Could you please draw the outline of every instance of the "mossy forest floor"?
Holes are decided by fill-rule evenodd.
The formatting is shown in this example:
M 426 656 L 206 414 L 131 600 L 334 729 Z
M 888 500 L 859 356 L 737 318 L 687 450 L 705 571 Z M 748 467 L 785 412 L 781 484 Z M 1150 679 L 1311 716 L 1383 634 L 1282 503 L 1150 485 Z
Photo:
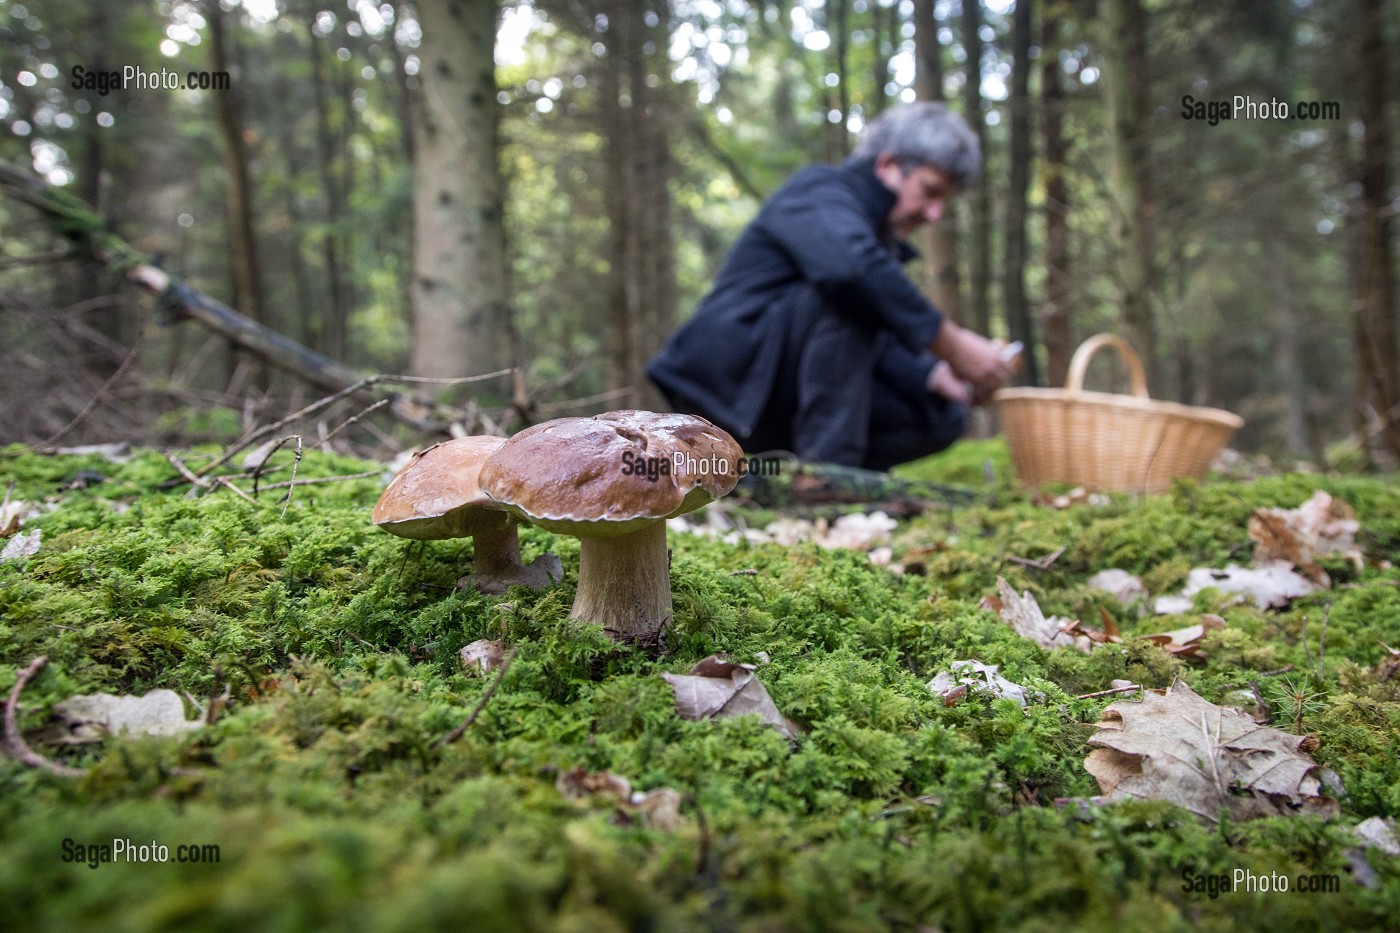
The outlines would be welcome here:
M 285 511 L 279 490 L 250 503 L 223 489 L 194 498 L 157 486 L 175 474 L 162 454 L 139 451 L 128 463 L 0 450 L 0 490 L 52 508 L 23 525 L 43 534 L 34 556 L 0 565 L 0 691 L 39 654 L 50 662 L 23 693 L 18 722 L 40 754 L 88 772 L 70 779 L 0 756 L 0 926 L 14 930 L 990 930 L 1400 929 L 1400 860 L 1370 848 L 1358 870 L 1351 828 L 1366 818 L 1400 816 L 1400 673 L 1387 678 L 1388 646 L 1400 647 L 1400 537 L 1400 485 L 1389 479 L 1291 474 L 1243 482 L 1181 483 L 1168 495 L 1052 509 L 982 475 L 987 455 L 1006 477 L 1005 452 L 993 443 L 960 446 L 962 461 L 921 463 L 910 475 L 976 485 L 972 505 L 937 506 L 899 527 L 894 552 L 926 547 L 925 573 L 896 575 L 857 552 L 772 544 L 746 546 L 672 533 L 674 613 L 667 654 L 657 660 L 567 619 L 577 577 L 578 542 L 531 528 L 522 534 L 525 559 L 549 549 L 563 557 L 566 580 L 549 591 L 492 597 L 453 590 L 472 553 L 470 540 L 417 544 L 378 531 L 367 520 L 383 479 L 300 486 Z M 1163 688 L 1178 676 L 1213 703 L 1257 681 L 1280 729 L 1318 736 L 1317 758 L 1345 787 L 1340 818 L 1293 816 L 1211 824 L 1167 803 L 1062 804 L 1100 793 L 1083 765 L 1100 711 L 1119 696 L 1079 699 L 1119 678 Z M 1321 488 L 1356 508 L 1367 563 L 1324 562 L 1334 587 L 1272 612 L 1239 605 L 1219 610 L 1228 627 L 1206 638 L 1207 661 L 1186 662 L 1130 635 L 1189 625 L 1224 600 L 1207 590 L 1187 617 L 1144 619 L 1084 582 L 1110 566 L 1140 574 L 1155 595 L 1172 590 L 1192 567 L 1249 562 L 1248 514 L 1260 506 L 1297 507 Z M 202 704 L 228 685 L 232 704 L 214 724 L 175 738 L 123 738 L 65 749 L 41 738 L 54 704 L 75 694 L 173 689 Z M 759 676 L 781 711 L 808 728 L 794 743 L 752 717 L 695 722 L 679 719 L 663 671 L 683 673 L 710 653 L 757 664 Z M 1126 639 L 1088 653 L 1036 647 L 978 604 L 1003 576 L 1047 611 L 1098 625 L 1106 609 Z M 576 768 L 625 776 L 638 791 L 669 786 L 682 796 L 680 828 L 656 829 L 603 795 L 575 802 L 555 789 L 559 773 Z M 947 707 L 925 683 L 964 657 L 1001 665 L 1002 675 L 1045 696 L 1028 707 L 974 695 Z M 65 862 L 65 847 L 115 841 L 219 846 L 217 864 Z M 1339 876 L 1334 893 L 1191 892 L 1182 879 L 1233 873 Z M 493 683 L 464 671 L 458 650 L 475 639 L 503 637 L 519 654 L 461 739 L 441 746 Z M 299 478 L 374 470 L 361 461 L 308 453 Z M 1045 570 L 1009 559 L 1043 557 L 1065 548 Z

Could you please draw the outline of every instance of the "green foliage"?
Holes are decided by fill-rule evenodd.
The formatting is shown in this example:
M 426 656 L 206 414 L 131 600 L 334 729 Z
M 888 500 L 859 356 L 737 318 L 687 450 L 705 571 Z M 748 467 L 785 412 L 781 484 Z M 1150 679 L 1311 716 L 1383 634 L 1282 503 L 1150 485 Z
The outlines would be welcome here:
M 1300 479 L 1182 486 L 1170 496 L 1050 511 L 1002 488 L 984 505 L 919 517 L 900 535 L 910 543 L 942 542 L 923 575 L 894 576 L 855 553 L 771 546 L 740 547 L 674 534 L 672 651 L 658 660 L 567 619 L 579 554 L 574 539 L 525 529 L 525 556 L 553 549 L 567 568 L 563 586 L 494 598 L 454 590 L 471 541 L 408 543 L 373 529 L 366 517 L 380 485 L 372 480 L 299 487 L 289 504 L 265 491 L 253 505 L 223 491 L 194 498 L 158 486 L 173 474 L 163 457 L 143 452 L 121 466 L 93 458 L 51 458 L 0 450 L 0 482 L 52 508 L 24 524 L 45 536 L 36 556 L 0 565 L 0 689 L 38 653 L 51 664 L 26 690 L 19 723 L 35 737 L 54 702 L 76 693 L 174 688 L 202 701 L 228 685 L 233 705 L 217 723 L 179 739 L 123 739 L 49 755 L 90 770 L 76 782 L 0 761 L 0 894 L 23 927 L 37 929 L 408 928 L 595 929 L 822 928 L 1213 929 L 1380 925 L 1400 898 L 1400 864 L 1370 853 L 1378 886 L 1363 889 L 1345 873 L 1351 821 L 1399 814 L 1400 687 L 1376 673 L 1388 644 L 1400 643 L 1400 603 L 1392 572 L 1368 566 L 1340 588 L 1279 613 L 1229 607 L 1204 664 L 1190 665 L 1139 639 L 1082 652 L 1037 648 L 978 605 L 1001 574 L 1052 612 L 1077 613 L 1093 625 L 1108 607 L 1127 634 L 1160 626 L 1087 592 L 1082 580 L 1111 559 L 1169 580 L 1160 564 L 1246 558 L 1244 519 L 1255 505 L 1298 503 L 1317 482 L 1356 505 L 1370 546 L 1393 539 L 1400 494 L 1377 481 Z M 1301 817 L 1211 828 L 1165 803 L 1050 806 L 1098 792 L 1082 764 L 1098 713 L 1117 697 L 1075 699 L 1120 678 L 1158 688 L 1181 675 L 1214 702 L 1257 681 L 1278 728 L 1318 735 L 1318 757 L 1346 786 L 1341 823 Z M 661 671 L 681 672 L 716 650 L 754 664 L 779 708 L 807 729 L 792 742 L 753 718 L 681 721 Z M 671 786 L 682 795 L 683 827 L 671 834 L 648 828 L 605 798 L 569 801 L 553 788 L 556 775 L 576 767 L 625 775 L 640 790 Z M 1183 877 L 1243 869 L 1343 875 L 1340 895 L 1209 895 L 1183 890 Z M 62 861 L 64 838 L 85 844 L 124 840 L 219 845 L 218 864 L 87 864 Z M 1027 707 L 975 694 L 947 707 L 924 684 L 953 659 L 986 660 L 1043 698 Z M 503 637 L 519 653 L 461 740 L 438 743 L 477 706 L 492 681 L 466 674 L 456 654 L 469 640 Z M 366 464 L 308 453 L 298 471 L 306 477 L 362 472 Z M 1044 571 L 1006 559 L 1067 550 Z

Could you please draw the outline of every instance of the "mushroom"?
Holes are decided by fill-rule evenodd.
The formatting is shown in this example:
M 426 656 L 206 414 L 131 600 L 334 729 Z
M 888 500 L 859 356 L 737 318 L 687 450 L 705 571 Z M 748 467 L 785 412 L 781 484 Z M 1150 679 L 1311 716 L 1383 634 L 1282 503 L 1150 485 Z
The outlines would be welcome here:
M 515 434 L 488 459 L 479 476 L 482 493 L 539 527 L 581 538 L 579 583 L 570 618 L 599 623 L 612 638 L 631 642 L 658 642 L 660 630 L 672 613 L 665 520 L 691 511 L 730 492 L 738 480 L 742 450 L 729 434 L 700 417 L 639 411 L 615 411 L 588 418 L 564 418 L 541 423 Z
M 394 476 L 373 510 L 372 522 L 392 534 L 416 540 L 430 540 L 472 537 L 474 548 L 474 574 L 460 578 L 458 588 L 473 587 L 484 593 L 501 594 L 514 584 L 538 590 L 562 579 L 562 565 L 557 555 L 543 554 L 529 565 L 521 564 L 516 520 L 479 491 L 478 475 L 485 460 L 506 442 L 502 437 L 472 436 L 444 442 L 415 453 L 408 463 Z

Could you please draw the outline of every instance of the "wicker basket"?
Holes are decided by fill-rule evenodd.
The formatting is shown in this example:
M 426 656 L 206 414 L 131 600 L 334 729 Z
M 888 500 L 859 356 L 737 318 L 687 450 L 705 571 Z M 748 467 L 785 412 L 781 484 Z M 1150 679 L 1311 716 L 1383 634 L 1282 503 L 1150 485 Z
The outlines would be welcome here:
M 1085 341 L 1074 354 L 1064 389 L 1017 388 L 1000 390 L 995 396 L 1015 468 L 1022 482 L 1032 486 L 1054 482 L 1083 486 L 1091 490 L 1154 493 L 1165 491 L 1175 476 L 1200 478 L 1243 420 L 1232 412 L 1150 399 L 1139 357 L 1125 341 L 1111 334 L 1099 334 Z M 1092 355 L 1105 346 L 1115 349 L 1128 367 L 1132 395 L 1083 391 L 1083 380 Z

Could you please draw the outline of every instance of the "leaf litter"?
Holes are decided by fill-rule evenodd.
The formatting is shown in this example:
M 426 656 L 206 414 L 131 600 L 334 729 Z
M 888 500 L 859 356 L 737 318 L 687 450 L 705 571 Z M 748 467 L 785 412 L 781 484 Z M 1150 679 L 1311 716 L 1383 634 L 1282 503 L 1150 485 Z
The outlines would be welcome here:
M 1103 801 L 1150 799 L 1170 801 L 1213 823 L 1224 813 L 1237 820 L 1304 812 L 1334 817 L 1341 811 L 1337 800 L 1324 792 L 1324 770 L 1309 755 L 1318 745 L 1316 737 L 1294 735 L 1260 725 L 1239 710 L 1210 704 L 1179 679 L 1163 693 L 1146 692 L 1141 700 L 1115 702 L 1103 710 L 1098 733 L 1088 740 L 1097 747 L 1085 760 L 1084 766 L 1099 783 Z

